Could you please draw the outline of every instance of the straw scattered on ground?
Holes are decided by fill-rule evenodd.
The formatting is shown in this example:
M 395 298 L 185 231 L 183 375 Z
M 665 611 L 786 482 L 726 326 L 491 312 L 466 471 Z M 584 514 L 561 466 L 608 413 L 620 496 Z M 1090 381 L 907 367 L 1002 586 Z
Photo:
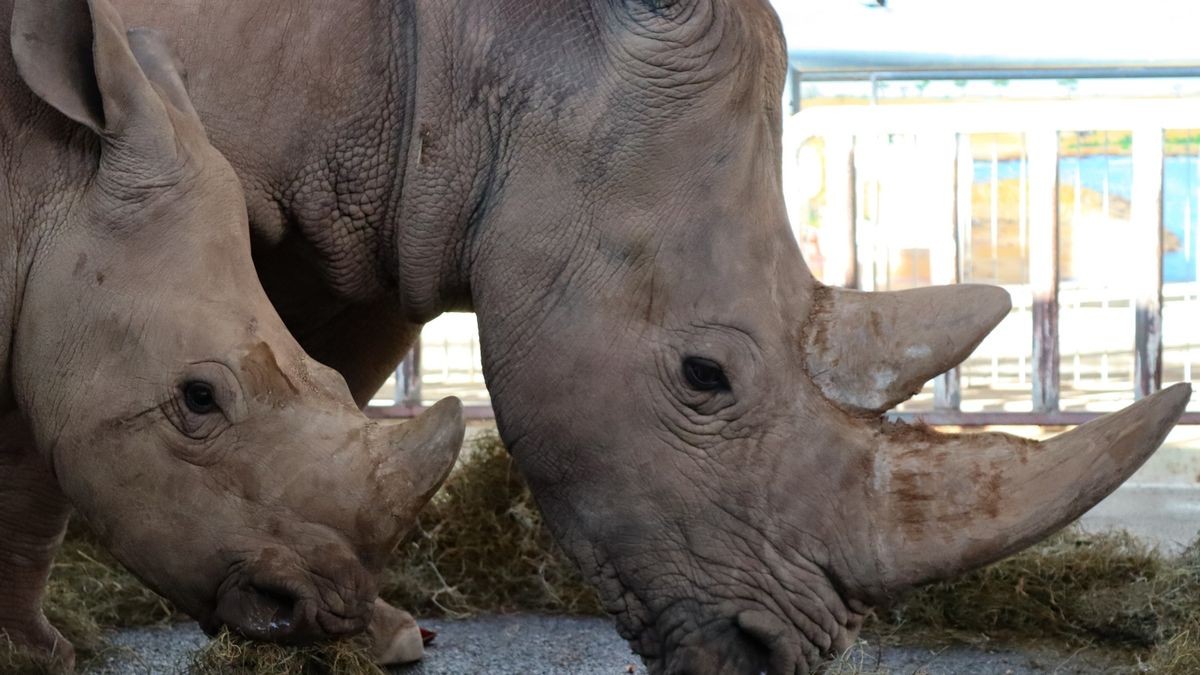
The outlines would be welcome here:
M 586 584 L 552 539 L 527 488 L 517 474 L 508 454 L 496 435 L 484 435 L 475 441 L 441 491 L 421 514 L 413 535 L 399 548 L 395 563 L 387 573 L 381 594 L 386 600 L 420 615 L 467 616 L 480 613 L 524 611 L 550 613 L 600 614 L 604 612 L 594 589 Z
M 16 646 L 5 636 L 0 636 L 0 673 L 7 675 L 52 675 L 55 671 L 53 665 L 46 659 L 39 655 Z
M 893 608 L 879 610 L 863 632 L 871 643 L 1045 644 L 1048 639 L 1065 648 L 1111 649 L 1137 670 L 1167 674 L 1200 672 L 1200 544 L 1175 557 L 1164 556 L 1126 534 L 1084 534 L 1072 528 L 1021 554 L 953 581 L 922 588 Z M 383 583 L 383 597 L 420 615 L 460 617 L 485 612 L 601 613 L 599 600 L 556 547 L 501 443 L 493 436 L 484 436 L 471 447 L 446 485 L 422 515 L 414 534 L 403 544 Z M 170 607 L 120 568 L 83 532 L 74 531 L 56 563 L 45 612 L 85 656 L 103 648 L 101 628 L 162 623 L 176 616 Z M 375 673 L 359 641 L 300 650 L 249 644 L 225 634 L 197 656 L 191 667 L 195 673 L 247 672 L 288 674 L 333 672 Z M 837 672 L 875 673 L 875 664 L 841 664 Z M 40 672 L 8 667 L 0 648 L 0 672 Z
M 1125 533 L 1087 534 L 1070 528 L 1027 551 L 957 579 L 919 589 L 890 611 L 880 612 L 871 629 L 882 636 L 907 634 L 984 636 L 989 640 L 1053 639 L 1072 646 L 1103 645 L 1139 650 L 1164 649 L 1170 644 L 1176 661 L 1189 651 L 1200 658 L 1200 634 L 1194 630 L 1200 617 L 1200 547 L 1195 544 L 1178 557 L 1165 556 Z
M 223 630 L 203 648 L 194 654 L 188 665 L 188 675 L 243 675 L 249 673 L 280 675 L 386 675 L 386 672 L 372 662 L 366 637 L 305 647 L 291 647 L 249 642 Z

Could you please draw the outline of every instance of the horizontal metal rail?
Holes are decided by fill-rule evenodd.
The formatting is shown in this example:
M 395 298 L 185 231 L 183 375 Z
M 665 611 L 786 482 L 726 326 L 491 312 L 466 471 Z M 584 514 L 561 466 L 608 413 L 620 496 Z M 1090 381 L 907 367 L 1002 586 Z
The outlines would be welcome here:
M 1086 423 L 1107 414 L 1095 412 L 1058 411 L 1049 413 L 1023 412 L 969 412 L 940 410 L 942 411 L 892 412 L 887 414 L 887 419 L 938 426 L 985 427 L 983 426 L 1072 426 Z M 430 406 L 418 405 L 414 406 L 371 406 L 365 409 L 366 416 L 373 419 L 408 419 L 416 417 L 427 410 Z M 489 421 L 494 419 L 494 410 L 490 405 L 464 406 L 464 418 L 470 421 Z M 1187 412 L 1181 418 L 1178 424 L 1191 425 L 1200 424 L 1200 412 Z
M 1200 77 L 1200 67 L 1190 66 L 1094 68 L 974 68 L 946 68 L 926 69 L 918 67 L 907 68 L 869 69 L 858 68 L 810 70 L 793 66 L 793 77 L 802 82 L 858 82 L 909 81 L 1006 80 L 1043 80 L 1185 78 Z
M 938 426 L 982 427 L 987 426 L 1073 426 L 1086 423 L 1103 416 L 1108 413 L 1091 412 L 1055 411 L 1046 413 L 1036 412 L 983 412 L 939 411 L 913 412 L 892 412 L 887 415 L 888 419 Z M 1185 412 L 1178 423 L 1190 425 L 1200 424 L 1200 412 Z
M 376 406 L 372 405 L 365 408 L 364 411 L 367 417 L 374 419 L 403 419 L 416 417 L 426 411 L 430 406 L 420 405 L 402 405 Z M 466 405 L 464 409 L 464 418 L 468 420 L 490 420 L 494 418 L 494 409 L 489 405 Z
M 890 133 L 956 133 L 960 134 L 1046 131 L 1068 131 L 1145 128 L 1148 123 L 1159 129 L 1193 129 L 1200 125 L 1200 101 L 1148 99 L 1094 99 L 1085 101 L 956 103 L 859 106 L 823 106 L 809 108 L 787 120 L 784 131 L 790 134 L 821 135 L 847 134 L 857 136 Z

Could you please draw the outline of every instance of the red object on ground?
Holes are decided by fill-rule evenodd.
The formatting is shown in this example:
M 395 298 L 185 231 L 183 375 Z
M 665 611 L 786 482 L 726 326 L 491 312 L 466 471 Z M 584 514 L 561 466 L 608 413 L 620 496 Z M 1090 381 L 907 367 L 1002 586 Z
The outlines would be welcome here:
M 428 645 L 434 641 L 437 636 L 437 632 L 423 628 L 419 627 L 419 629 L 422 640 L 423 645 Z

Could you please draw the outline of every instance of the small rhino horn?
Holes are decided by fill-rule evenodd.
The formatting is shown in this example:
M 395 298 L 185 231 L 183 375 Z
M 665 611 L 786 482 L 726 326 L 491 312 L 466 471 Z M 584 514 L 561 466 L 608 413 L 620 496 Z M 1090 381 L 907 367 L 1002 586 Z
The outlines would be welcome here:
M 827 398 L 854 413 L 881 413 L 910 398 L 929 380 L 961 363 L 1011 310 L 1011 299 L 1002 288 L 979 285 L 950 285 L 890 292 L 860 292 L 821 286 L 803 341 L 807 370 Z
M 462 402 L 457 398 L 448 397 L 441 400 L 414 419 L 406 423 L 389 427 L 383 435 L 385 456 L 380 474 L 386 493 L 393 504 L 393 515 L 406 522 L 412 519 L 440 487 L 451 471 L 462 447 L 465 431 Z

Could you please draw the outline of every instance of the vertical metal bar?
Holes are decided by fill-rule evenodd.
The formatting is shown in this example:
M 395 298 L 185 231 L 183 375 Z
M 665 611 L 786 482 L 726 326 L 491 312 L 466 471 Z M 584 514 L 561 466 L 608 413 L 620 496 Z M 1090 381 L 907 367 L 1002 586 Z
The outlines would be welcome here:
M 800 112 L 802 105 L 801 94 L 802 76 L 802 72 L 799 68 L 793 67 L 789 67 L 789 101 L 790 113 L 794 115 Z
M 858 201 L 857 150 L 857 137 L 849 137 L 849 153 L 845 160 L 846 171 L 845 184 L 847 198 L 845 203 L 846 221 L 846 230 L 844 236 L 844 241 L 847 248 L 845 277 L 844 286 L 851 289 L 857 289 L 861 287 L 861 275 L 857 250 Z
M 958 135 L 958 146 L 956 160 L 956 222 L 958 227 L 957 236 L 960 243 L 959 249 L 960 261 L 959 269 L 964 279 L 975 280 L 975 262 L 973 246 L 974 183 L 975 167 L 971 134 L 964 133 Z
M 1059 341 L 1059 310 L 1058 136 L 1056 131 L 1036 131 L 1026 134 L 1029 160 L 1029 182 L 1030 230 L 1029 245 L 1031 290 L 1033 294 L 1033 382 L 1032 403 L 1034 412 L 1055 412 L 1059 407 L 1060 374 Z
M 1162 336 L 1163 196 L 1164 164 L 1163 129 L 1148 127 L 1133 130 L 1132 139 L 1132 160 L 1133 166 L 1131 215 L 1134 253 L 1131 257 L 1135 272 L 1135 356 L 1134 397 L 1140 399 L 1160 389 L 1162 381 Z
M 413 348 L 397 368 L 396 375 L 396 404 L 404 406 L 418 406 L 422 404 L 421 387 L 421 367 L 420 363 L 421 347 L 419 337 Z
M 963 229 L 961 221 L 963 210 L 961 203 L 964 197 L 962 164 L 971 165 L 969 146 L 965 148 L 968 154 L 964 156 L 963 134 L 951 134 L 945 140 L 945 166 L 949 167 L 946 185 L 948 200 L 946 212 L 946 243 L 942 250 L 934 250 L 931 262 L 931 272 L 935 284 L 954 284 L 961 282 L 961 249 L 960 234 Z M 961 404 L 961 368 L 955 367 L 934 379 L 934 405 L 937 410 L 959 411 Z M 966 178 L 967 223 L 965 227 L 970 228 L 970 204 L 973 175 L 969 173 Z

